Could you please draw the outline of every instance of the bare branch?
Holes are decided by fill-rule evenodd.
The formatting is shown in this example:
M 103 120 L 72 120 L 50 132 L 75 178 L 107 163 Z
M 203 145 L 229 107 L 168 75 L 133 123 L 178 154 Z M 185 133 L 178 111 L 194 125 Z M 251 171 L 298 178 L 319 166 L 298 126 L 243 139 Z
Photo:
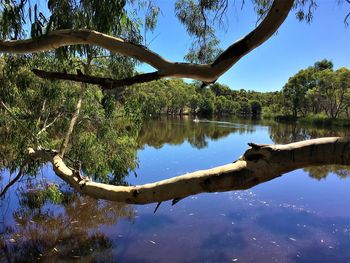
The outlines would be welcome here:
M 141 74 L 128 78 L 117 80 L 111 78 L 99 77 L 83 74 L 72 74 L 60 72 L 51 72 L 35 69 L 31 71 L 36 75 L 42 78 L 53 80 L 68 80 L 72 81 L 98 85 L 105 90 L 111 90 L 111 89 L 115 90 L 121 87 L 129 86 L 135 84 L 140 83 L 144 83 L 160 79 L 163 77 L 157 72 Z M 124 89 L 120 89 L 121 92 Z
M 39 135 L 43 132 L 47 130 L 47 128 L 48 128 L 53 125 L 62 114 L 60 112 L 53 120 L 53 121 L 48 124 L 46 124 L 47 120 L 46 118 L 45 123 L 43 127 L 37 134 L 38 135 Z
M 85 93 L 85 89 L 84 91 L 82 86 L 82 91 L 81 89 L 77 104 L 76 105 L 75 111 L 71 119 L 70 124 L 66 133 L 65 136 L 64 140 L 62 142 L 59 152 L 61 158 L 63 158 L 63 157 L 68 146 L 69 141 L 74 129 L 76 123 L 78 119 L 80 113 L 82 102 L 83 97 Z M 85 85 L 87 84 L 83 84 L 81 85 Z
M 46 98 L 43 102 L 42 108 L 36 124 L 36 128 L 37 126 L 38 128 L 41 121 L 42 116 L 44 112 L 46 104 Z
M 4 196 L 11 186 L 17 182 L 24 174 L 25 166 L 26 168 L 27 163 L 25 163 L 25 164 L 21 166 L 19 171 L 15 178 L 8 183 L 1 192 L 0 194 L 0 198 Z
M 350 25 L 349 24 L 348 20 L 350 16 L 350 12 L 345 16 L 344 21 L 344 23 L 346 27 Z

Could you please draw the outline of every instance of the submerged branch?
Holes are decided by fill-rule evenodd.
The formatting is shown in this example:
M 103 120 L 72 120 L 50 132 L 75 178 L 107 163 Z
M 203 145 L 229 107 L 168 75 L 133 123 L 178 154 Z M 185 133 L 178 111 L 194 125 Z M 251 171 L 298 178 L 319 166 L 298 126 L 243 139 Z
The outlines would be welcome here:
M 29 156 L 33 159 L 39 159 L 52 163 L 56 174 L 79 192 L 100 199 L 136 204 L 144 204 L 184 198 L 191 195 L 206 192 L 220 192 L 234 190 L 243 190 L 273 179 L 293 170 L 306 167 L 329 164 L 350 165 L 350 139 L 346 138 L 331 137 L 329 138 L 322 138 L 304 141 L 283 145 L 265 145 L 251 144 L 252 148 L 248 149 L 239 160 L 232 163 L 206 170 L 197 171 L 157 182 L 143 185 L 131 186 L 117 186 L 93 182 L 89 180 L 81 179 L 74 170 L 68 168 L 57 151 L 28 149 Z

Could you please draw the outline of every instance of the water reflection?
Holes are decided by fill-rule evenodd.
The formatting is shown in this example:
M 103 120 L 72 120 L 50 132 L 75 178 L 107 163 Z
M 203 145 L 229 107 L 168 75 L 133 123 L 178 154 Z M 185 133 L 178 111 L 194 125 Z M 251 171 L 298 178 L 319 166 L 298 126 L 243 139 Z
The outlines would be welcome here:
M 185 199 L 172 208 L 169 204 L 163 204 L 154 216 L 154 205 L 134 206 L 100 201 L 78 195 L 45 172 L 43 177 L 25 179 L 10 191 L 4 200 L 0 200 L 0 262 L 57 261 L 108 262 L 162 262 L 166 261 L 185 262 L 350 262 L 350 231 L 348 206 L 349 200 L 348 187 L 349 168 L 337 166 L 321 166 L 295 171 L 298 175 L 287 175 L 248 191 L 200 195 Z M 242 145 L 246 145 L 246 141 L 284 143 L 323 136 L 349 136 L 349 129 L 320 129 L 298 125 L 279 124 L 265 121 L 228 119 L 217 122 L 213 120 L 196 122 L 189 118 L 163 118 L 146 122 L 138 139 L 140 151 L 144 151 L 158 149 L 156 155 L 163 148 L 168 148 L 166 154 L 172 150 L 171 145 L 177 145 L 177 150 L 187 143 L 194 148 L 209 152 L 208 156 L 197 160 L 200 164 L 212 161 L 220 150 L 230 152 L 235 151 L 236 155 L 242 154 L 245 149 L 228 146 L 227 142 L 242 140 Z M 180 169 L 193 169 L 180 167 L 181 161 L 188 152 L 188 147 L 178 152 L 180 160 L 172 166 L 167 164 L 169 176 L 179 173 Z M 141 162 L 140 169 L 145 169 L 145 162 L 158 171 L 159 163 L 168 162 L 169 154 Z M 61 196 L 46 191 L 53 185 L 58 185 L 65 195 Z M 0 185 L 6 183 L 8 171 L 0 179 Z M 338 180 L 332 177 L 326 178 L 330 173 L 347 180 Z M 155 172 L 151 170 L 146 175 L 153 178 Z M 317 180 L 311 180 L 305 176 L 305 172 Z M 325 207 L 327 214 L 322 214 L 322 207 Z
M 320 137 L 345 136 L 350 136 L 350 129 L 336 127 L 320 128 L 308 125 L 279 123 L 271 121 L 266 121 L 254 119 L 235 119 L 214 120 L 203 119 L 198 122 L 189 117 L 184 117 L 166 117 L 150 120 L 145 122 L 138 139 L 138 142 L 141 148 L 147 145 L 158 149 L 162 147 L 166 144 L 174 145 L 178 145 L 182 144 L 186 141 L 190 143 L 192 147 L 199 149 L 207 148 L 209 140 L 216 141 L 235 133 L 242 134 L 251 134 L 256 132 L 256 126 L 266 126 L 270 137 L 274 144 L 283 144 Z M 350 175 L 350 168 L 345 166 L 322 166 L 318 167 L 310 167 L 303 170 L 309 173 L 310 177 L 317 179 L 325 178 L 329 174 L 333 173 L 342 178 L 344 178 Z
M 113 256 L 111 252 L 112 244 L 109 237 L 102 231 L 99 228 L 103 226 L 115 225 L 121 219 L 133 220 L 135 216 L 135 212 L 133 208 L 124 204 L 110 202 L 100 201 L 63 190 L 64 196 L 60 203 L 55 204 L 46 196 L 42 195 L 43 191 L 42 186 L 49 184 L 44 180 L 31 180 L 24 183 L 25 185 L 18 187 L 16 192 L 12 191 L 12 195 L 16 195 L 18 199 L 18 206 L 11 209 L 13 223 L 8 225 L 6 221 L 1 228 L 0 243 L 0 262 L 4 261 L 11 262 L 46 261 L 65 261 L 75 259 L 84 262 L 113 262 Z
M 199 122 L 195 122 L 192 118 L 186 116 L 182 117 L 164 117 L 157 119 L 149 120 L 143 124 L 138 140 L 139 145 L 142 147 L 146 145 L 157 148 L 161 148 L 164 144 L 177 145 L 183 144 L 186 140 L 190 143 L 192 147 L 199 149 L 205 148 L 208 144 L 208 140 L 218 140 L 231 134 L 232 133 L 253 133 L 255 130 L 253 124 L 247 125 L 248 124 L 243 125 L 238 123 L 210 120 L 204 119 Z
M 274 143 L 278 144 L 282 144 L 321 137 L 348 136 L 350 135 L 350 130 L 345 128 L 336 127 L 322 128 L 316 128 L 318 127 L 296 124 L 289 124 L 273 122 L 269 126 L 269 131 L 270 137 Z

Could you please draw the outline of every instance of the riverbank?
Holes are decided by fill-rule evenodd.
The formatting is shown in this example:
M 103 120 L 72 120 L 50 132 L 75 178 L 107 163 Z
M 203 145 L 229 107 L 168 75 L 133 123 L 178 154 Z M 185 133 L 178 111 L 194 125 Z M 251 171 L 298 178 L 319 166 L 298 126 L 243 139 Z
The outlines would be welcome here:
M 296 117 L 288 115 L 286 116 L 281 115 L 273 116 L 269 116 L 271 115 L 267 116 L 263 116 L 264 119 L 273 119 L 278 122 L 288 123 L 292 123 L 307 124 L 314 125 L 320 127 L 328 127 L 332 126 L 341 127 L 350 127 L 350 119 L 340 118 L 330 118 L 325 116 L 313 115 L 308 116 L 304 117 Z

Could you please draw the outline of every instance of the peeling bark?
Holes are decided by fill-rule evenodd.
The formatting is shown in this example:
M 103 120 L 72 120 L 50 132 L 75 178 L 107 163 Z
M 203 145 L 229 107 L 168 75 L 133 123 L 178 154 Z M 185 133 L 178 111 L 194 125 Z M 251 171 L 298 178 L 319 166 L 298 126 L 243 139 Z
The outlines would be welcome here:
M 350 165 L 350 138 L 329 137 L 304 141 L 283 145 L 265 145 L 251 144 L 252 148 L 248 149 L 241 158 L 232 163 L 206 170 L 197 171 L 149 184 L 133 186 L 117 186 L 93 182 L 85 179 L 81 180 L 74 171 L 67 167 L 57 151 L 49 150 L 39 150 L 29 149 L 28 154 L 33 159 L 39 159 L 46 162 L 51 162 L 55 173 L 77 191 L 95 198 L 134 204 L 144 204 L 184 198 L 191 195 L 207 192 L 218 192 L 247 189 L 280 176 L 285 173 L 301 168 L 327 164 Z
M 166 77 L 187 78 L 195 79 L 207 83 L 215 82 L 218 78 L 236 63 L 242 57 L 260 45 L 273 35 L 283 22 L 287 16 L 293 5 L 294 0 L 275 0 L 263 21 L 251 32 L 231 45 L 211 64 L 202 64 L 180 63 L 172 62 L 165 59 L 158 54 L 148 49 L 144 46 L 131 43 L 118 38 L 107 35 L 91 30 L 85 29 L 75 30 L 71 29 L 54 31 L 35 39 L 0 41 L 0 52 L 19 53 L 28 53 L 52 50 L 65 46 L 82 44 L 99 46 L 112 52 L 135 58 L 150 65 L 158 70 L 152 74 L 162 78 Z M 85 82 L 91 81 L 92 77 L 80 77 L 74 76 L 75 80 Z M 139 83 L 144 82 L 148 78 L 135 78 L 133 83 Z M 63 75 L 58 74 L 50 76 L 58 78 Z

